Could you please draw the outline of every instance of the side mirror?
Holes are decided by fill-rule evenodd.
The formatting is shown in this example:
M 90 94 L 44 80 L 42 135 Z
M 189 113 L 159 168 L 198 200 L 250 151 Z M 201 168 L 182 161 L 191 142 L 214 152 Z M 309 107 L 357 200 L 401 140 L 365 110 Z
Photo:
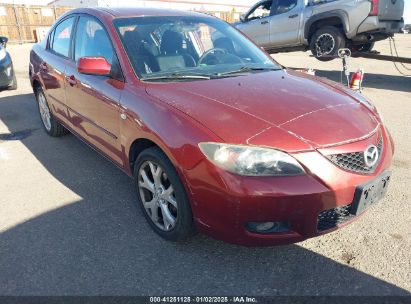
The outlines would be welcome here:
M 104 57 L 83 57 L 78 60 L 77 67 L 77 69 L 79 73 L 92 75 L 109 76 L 111 72 L 111 66 L 108 62 Z
M 243 13 L 240 17 L 240 21 L 243 23 L 246 22 L 246 15 L 244 14 Z
M 5 48 L 8 42 L 8 38 L 3 36 L 0 36 L 0 44 L 4 46 Z

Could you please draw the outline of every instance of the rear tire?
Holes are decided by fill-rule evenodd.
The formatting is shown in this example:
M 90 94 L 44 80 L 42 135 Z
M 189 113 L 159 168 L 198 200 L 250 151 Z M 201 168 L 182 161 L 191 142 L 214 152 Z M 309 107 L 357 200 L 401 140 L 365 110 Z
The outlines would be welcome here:
M 312 53 L 318 60 L 323 61 L 330 61 L 338 57 L 338 49 L 345 48 L 346 40 L 343 32 L 339 29 L 333 26 L 324 26 L 316 31 L 310 40 L 310 49 Z
M 137 192 L 137 200 L 146 219 L 154 231 L 164 239 L 170 241 L 179 241 L 184 240 L 195 234 L 195 230 L 190 203 L 183 185 L 175 168 L 165 154 L 157 147 L 153 147 L 145 150 L 137 157 L 134 168 L 134 172 L 135 184 Z
M 47 100 L 43 90 L 41 88 L 37 88 L 36 93 L 35 91 L 36 98 L 38 102 L 40 117 L 44 128 L 47 134 L 52 137 L 60 137 L 65 135 L 69 133 L 67 129 L 58 122 L 54 117 L 51 111 Z
M 359 52 L 371 52 L 375 44 L 374 42 L 370 42 L 372 43 L 368 43 L 356 46 L 356 51 Z

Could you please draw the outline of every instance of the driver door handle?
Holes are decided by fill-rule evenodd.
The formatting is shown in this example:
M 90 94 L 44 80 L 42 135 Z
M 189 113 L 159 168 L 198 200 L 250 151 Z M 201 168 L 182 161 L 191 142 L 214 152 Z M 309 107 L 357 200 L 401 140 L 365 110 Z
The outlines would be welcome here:
M 290 15 L 289 17 L 290 19 L 298 17 L 298 14 L 293 14 L 295 15 Z
M 261 22 L 262 25 L 267 24 L 270 22 L 266 20 Z

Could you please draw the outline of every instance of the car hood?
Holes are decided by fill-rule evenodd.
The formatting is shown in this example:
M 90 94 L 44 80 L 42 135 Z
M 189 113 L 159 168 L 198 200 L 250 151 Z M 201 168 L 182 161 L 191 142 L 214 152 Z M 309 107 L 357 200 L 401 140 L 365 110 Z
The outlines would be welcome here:
M 366 137 L 376 132 L 379 126 L 379 120 L 371 105 L 366 104 L 359 95 L 334 82 L 289 70 L 281 70 L 213 80 L 176 83 L 147 83 L 146 91 L 150 95 L 180 110 L 210 129 L 225 142 L 241 144 L 255 144 L 279 148 L 285 150 L 303 150 L 335 145 L 358 140 Z

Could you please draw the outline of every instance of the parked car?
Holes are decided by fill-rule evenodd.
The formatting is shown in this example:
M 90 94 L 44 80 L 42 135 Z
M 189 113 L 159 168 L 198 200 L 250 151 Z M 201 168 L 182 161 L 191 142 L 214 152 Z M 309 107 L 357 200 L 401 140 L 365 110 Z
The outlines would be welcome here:
M 241 17 L 241 22 L 234 25 L 270 53 L 286 51 L 305 50 L 309 49 L 316 58 L 322 61 L 328 61 L 336 58 L 339 49 L 347 47 L 354 51 L 371 51 L 375 41 L 386 39 L 395 33 L 399 33 L 404 24 L 403 16 L 404 10 L 404 0 L 319 0 L 263 0 L 255 4 L 246 14 Z
M 30 79 L 38 103 L 40 115 L 45 131 L 51 136 L 61 136 L 70 131 L 109 159 L 135 180 L 137 202 L 154 231 L 167 240 L 181 240 L 199 230 L 221 240 L 246 245 L 270 245 L 296 242 L 332 231 L 349 223 L 382 198 L 387 190 L 394 149 L 393 142 L 374 105 L 362 95 L 331 81 L 285 69 L 233 27 L 217 18 L 192 12 L 146 9 L 97 8 L 72 10 L 57 21 L 44 41 L 34 46 L 30 55 Z
M 411 25 L 410 24 L 406 24 L 401 30 L 401 33 L 405 34 L 409 34 L 411 29 Z
M 17 82 L 13 67 L 12 59 L 6 49 L 7 42 L 9 38 L 0 36 L 0 90 L 17 90 Z

